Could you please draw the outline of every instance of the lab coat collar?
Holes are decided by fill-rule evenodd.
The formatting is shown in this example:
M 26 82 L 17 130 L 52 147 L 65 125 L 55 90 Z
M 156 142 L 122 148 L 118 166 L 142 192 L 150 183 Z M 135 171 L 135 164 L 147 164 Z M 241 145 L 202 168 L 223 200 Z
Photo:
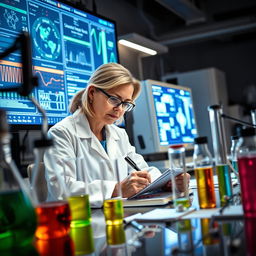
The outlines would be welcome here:
M 93 134 L 90 128 L 90 126 L 87 118 L 78 108 L 73 115 L 73 118 L 75 122 L 76 133 L 78 137 L 83 138 L 91 138 Z M 107 125 L 105 126 L 106 132 L 106 137 L 109 138 L 116 140 L 118 140 L 120 139 L 116 131 L 116 130 L 111 127 L 113 125 Z
M 115 156 L 117 152 L 115 151 L 117 150 L 116 141 L 120 139 L 116 131 L 117 130 L 112 127 L 112 125 L 106 125 L 105 127 L 106 131 L 107 147 L 108 155 L 96 137 L 92 132 L 87 118 L 80 110 L 77 110 L 73 115 L 74 122 L 77 136 L 81 138 L 82 139 L 91 139 L 91 147 L 105 158 L 107 159 L 111 158 Z

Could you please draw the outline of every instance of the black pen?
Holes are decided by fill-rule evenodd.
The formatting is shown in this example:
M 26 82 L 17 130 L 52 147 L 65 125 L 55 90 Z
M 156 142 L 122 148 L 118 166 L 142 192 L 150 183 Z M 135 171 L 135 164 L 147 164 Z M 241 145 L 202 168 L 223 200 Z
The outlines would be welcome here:
M 130 157 L 127 156 L 124 158 L 128 164 L 136 170 L 139 171 L 141 171 L 139 167 L 137 165 Z

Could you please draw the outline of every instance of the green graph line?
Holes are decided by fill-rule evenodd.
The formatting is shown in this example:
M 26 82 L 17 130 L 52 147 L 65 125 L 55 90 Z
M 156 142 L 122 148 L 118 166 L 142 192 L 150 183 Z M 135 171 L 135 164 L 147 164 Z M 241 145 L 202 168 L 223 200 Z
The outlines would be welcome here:
M 97 34 L 95 29 L 92 29 L 91 32 L 91 37 L 94 37 L 96 49 L 98 55 L 100 55 L 102 51 L 103 61 L 103 63 L 107 63 L 108 61 L 107 57 L 106 40 L 106 33 L 104 31 L 100 31 L 98 36 L 99 38 L 98 40 L 97 38 Z

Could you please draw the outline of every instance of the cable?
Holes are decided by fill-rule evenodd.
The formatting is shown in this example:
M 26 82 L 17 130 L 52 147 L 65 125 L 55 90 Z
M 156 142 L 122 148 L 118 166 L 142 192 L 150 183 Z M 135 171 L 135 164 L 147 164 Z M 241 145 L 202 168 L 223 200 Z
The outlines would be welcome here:
M 224 118 L 237 122 L 251 127 L 256 128 L 256 125 L 252 124 L 253 123 L 246 122 L 236 118 L 229 116 L 225 114 L 220 115 Z

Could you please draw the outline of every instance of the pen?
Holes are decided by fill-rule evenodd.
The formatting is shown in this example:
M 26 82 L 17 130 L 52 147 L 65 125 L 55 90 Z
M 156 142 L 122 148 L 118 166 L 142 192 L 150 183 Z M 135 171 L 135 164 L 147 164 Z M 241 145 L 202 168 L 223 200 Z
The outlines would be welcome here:
M 137 165 L 130 157 L 127 156 L 124 158 L 129 165 L 135 169 L 135 170 L 140 171 L 140 169 Z

